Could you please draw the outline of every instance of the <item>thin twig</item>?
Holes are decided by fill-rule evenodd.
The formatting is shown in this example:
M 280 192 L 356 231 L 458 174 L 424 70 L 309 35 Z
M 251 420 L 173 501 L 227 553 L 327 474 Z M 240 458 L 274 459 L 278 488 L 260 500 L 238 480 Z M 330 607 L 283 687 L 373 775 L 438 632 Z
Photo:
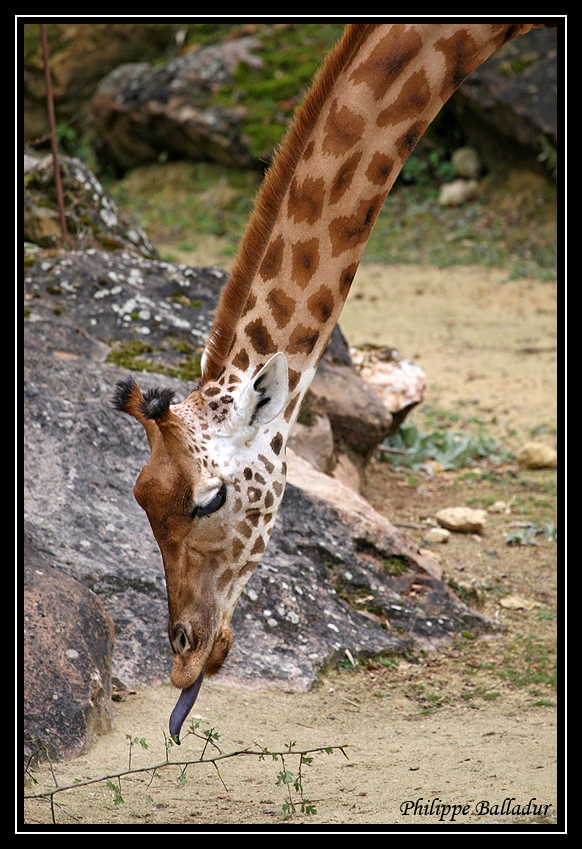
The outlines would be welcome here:
M 61 234 L 64 243 L 66 243 L 67 237 L 67 232 L 61 178 L 58 157 L 54 103 L 48 51 L 48 44 L 45 24 L 40 24 L 41 41 L 45 74 L 46 97 L 49 122 L 55 186 L 59 215 Z
M 202 759 L 198 758 L 182 761 L 165 760 L 155 765 L 151 764 L 147 766 L 128 769 L 98 777 L 80 780 L 68 785 L 57 786 L 49 790 L 35 792 L 23 795 L 25 800 L 52 797 L 58 793 L 114 779 L 135 775 L 153 770 L 155 772 L 169 766 L 175 766 L 183 770 L 190 765 L 205 763 L 212 763 L 216 768 L 216 762 L 245 755 L 263 758 L 267 755 L 281 758 L 287 755 L 298 755 L 305 756 L 312 753 L 327 752 L 338 749 L 347 758 L 345 751 L 349 744 L 344 745 L 322 746 L 305 750 L 300 750 L 266 751 L 262 749 L 256 749 L 248 748 L 227 753 L 214 755 Z

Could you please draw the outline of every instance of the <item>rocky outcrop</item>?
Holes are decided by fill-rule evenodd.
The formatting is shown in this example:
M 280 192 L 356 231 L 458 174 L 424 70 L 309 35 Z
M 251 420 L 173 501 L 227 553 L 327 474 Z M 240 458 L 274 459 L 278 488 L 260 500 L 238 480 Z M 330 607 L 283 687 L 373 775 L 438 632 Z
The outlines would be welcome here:
M 54 566 L 52 559 L 43 552 L 31 536 L 25 533 L 23 543 L 24 589 L 23 680 L 25 759 L 40 760 L 48 756 L 53 760 L 69 759 L 85 752 L 98 735 L 110 731 L 113 714 L 111 700 L 111 662 L 113 646 L 113 623 L 96 595 L 76 579 L 66 575 Z
M 488 170 L 495 172 L 513 167 L 522 167 L 525 162 L 531 167 L 539 163 L 544 172 L 555 174 L 557 138 L 558 36 L 556 29 L 539 28 L 506 44 L 470 75 L 446 107 L 448 112 L 453 114 L 468 142 L 477 149 Z
M 79 23 L 47 24 L 47 31 L 57 123 L 65 125 L 79 136 L 85 131 L 91 98 L 99 82 L 109 72 L 123 63 L 156 60 L 171 48 L 175 49 L 179 24 L 155 23 Z M 41 54 L 39 24 L 26 22 L 23 27 L 24 54 L 23 59 L 24 140 L 29 141 L 45 135 L 48 127 L 43 59 Z
M 78 159 L 61 156 L 59 160 L 67 231 L 78 246 L 83 248 L 98 247 L 113 250 L 123 248 L 149 258 L 157 258 L 157 252 L 142 229 L 122 216 L 113 200 L 105 193 L 99 181 L 87 166 Z M 24 156 L 24 240 L 44 248 L 51 248 L 62 245 L 52 157 L 48 156 L 39 159 L 30 155 Z
M 115 69 L 100 83 L 92 101 L 93 126 L 97 134 L 96 149 L 100 158 L 124 170 L 157 160 L 159 156 L 199 159 L 208 159 L 228 165 L 248 167 L 252 164 L 252 157 L 242 132 L 243 109 L 218 103 L 214 96 L 220 85 L 229 80 L 240 61 L 260 65 L 261 61 L 250 52 L 258 43 L 249 37 L 193 50 L 162 65 L 151 66 L 146 63 L 124 64 Z

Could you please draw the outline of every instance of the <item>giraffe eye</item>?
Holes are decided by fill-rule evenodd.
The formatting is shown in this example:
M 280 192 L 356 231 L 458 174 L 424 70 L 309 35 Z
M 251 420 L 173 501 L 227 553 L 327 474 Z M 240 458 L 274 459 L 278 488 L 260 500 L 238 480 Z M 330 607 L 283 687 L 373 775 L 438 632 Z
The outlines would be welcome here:
M 225 484 L 222 483 L 221 487 L 208 503 L 203 505 L 199 505 L 195 508 L 193 517 L 203 517 L 216 512 L 222 508 L 226 500 L 227 489 Z

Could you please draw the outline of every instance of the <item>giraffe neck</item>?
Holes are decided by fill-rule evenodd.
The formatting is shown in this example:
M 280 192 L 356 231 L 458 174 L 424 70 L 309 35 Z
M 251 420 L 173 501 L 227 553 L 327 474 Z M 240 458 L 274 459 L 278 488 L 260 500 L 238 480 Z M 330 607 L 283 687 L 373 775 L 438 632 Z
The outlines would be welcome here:
M 397 25 L 351 25 L 329 57 L 301 109 L 275 163 L 266 178 L 256 210 L 243 239 L 238 262 L 224 292 L 205 356 L 204 381 L 252 375 L 278 350 L 286 355 L 289 367 L 289 400 L 284 416 L 290 427 L 341 311 L 377 215 L 405 161 L 432 120 L 463 80 L 505 42 L 530 29 L 531 25 L 487 24 L 466 26 L 461 24 Z

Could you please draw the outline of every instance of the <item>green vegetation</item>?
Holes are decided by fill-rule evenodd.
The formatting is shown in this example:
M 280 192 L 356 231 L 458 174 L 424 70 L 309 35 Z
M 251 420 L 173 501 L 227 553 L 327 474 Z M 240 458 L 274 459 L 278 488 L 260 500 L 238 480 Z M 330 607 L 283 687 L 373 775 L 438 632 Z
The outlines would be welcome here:
M 228 106 L 236 105 L 245 109 L 246 115 L 243 122 L 243 131 L 251 140 L 251 152 L 257 160 L 269 161 L 272 151 L 280 141 L 292 117 L 295 108 L 301 99 L 327 52 L 342 35 L 343 26 L 339 24 L 290 24 L 265 27 L 255 34 L 260 38 L 261 46 L 252 52 L 261 60 L 261 67 L 254 67 L 244 62 L 240 63 L 233 76 L 233 83 L 222 87 L 216 98 Z
M 508 452 L 496 445 L 491 437 L 483 435 L 477 438 L 464 434 L 452 433 L 447 430 L 438 430 L 425 434 L 421 433 L 412 423 L 402 425 L 396 434 L 386 438 L 380 447 L 380 457 L 395 466 L 403 465 L 413 470 L 426 469 L 428 460 L 436 462 L 441 470 L 457 469 L 476 464 L 478 460 L 485 458 L 490 462 L 497 463 L 507 460 L 510 456 Z
M 201 353 L 196 352 L 193 347 L 182 341 L 171 342 L 170 346 L 178 353 L 183 354 L 182 359 L 178 358 L 173 366 L 164 365 L 158 358 L 145 356 L 154 353 L 153 347 L 138 340 L 118 341 L 111 344 L 113 349 L 107 357 L 107 361 L 121 368 L 132 370 L 163 374 L 183 380 L 194 381 L 198 380 L 201 375 Z
M 403 170 L 404 176 L 414 166 L 422 180 L 406 185 L 400 177 L 386 200 L 373 229 L 366 250 L 364 260 L 388 263 L 419 263 L 442 267 L 476 264 L 509 268 L 510 279 L 532 276 L 547 280 L 555 279 L 557 266 L 556 214 L 557 204 L 555 187 L 538 175 L 523 173 L 513 173 L 500 182 L 493 175 L 482 180 L 478 199 L 456 208 L 443 208 L 438 202 L 438 188 L 443 178 L 428 179 L 431 173 L 428 162 L 421 168 L 412 156 Z

